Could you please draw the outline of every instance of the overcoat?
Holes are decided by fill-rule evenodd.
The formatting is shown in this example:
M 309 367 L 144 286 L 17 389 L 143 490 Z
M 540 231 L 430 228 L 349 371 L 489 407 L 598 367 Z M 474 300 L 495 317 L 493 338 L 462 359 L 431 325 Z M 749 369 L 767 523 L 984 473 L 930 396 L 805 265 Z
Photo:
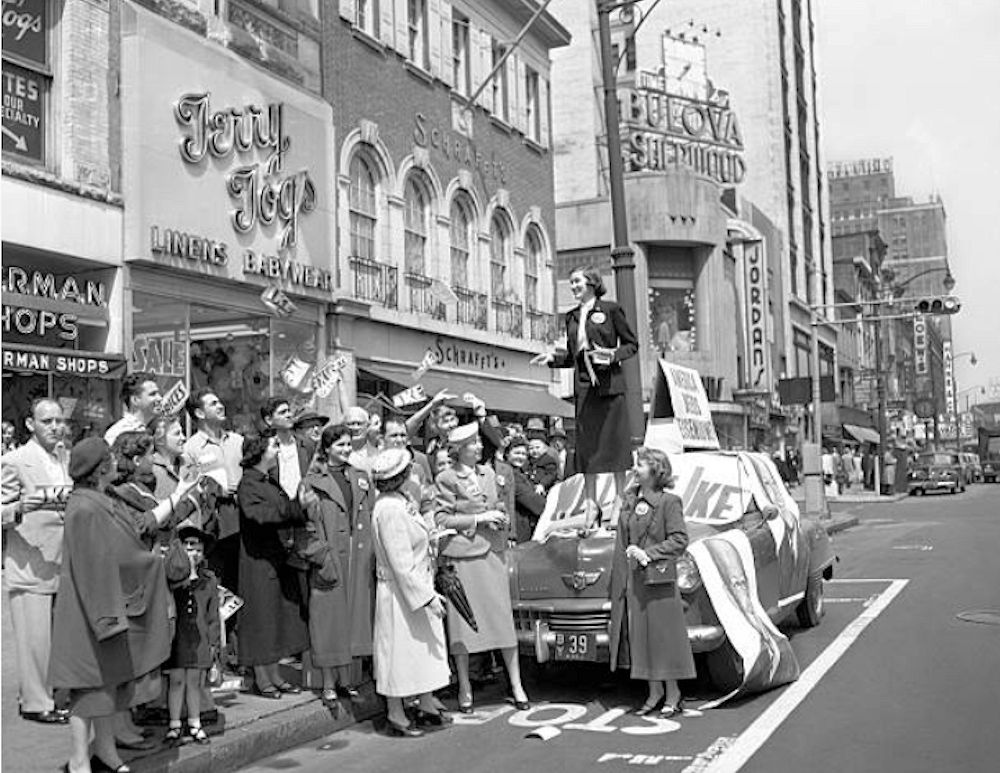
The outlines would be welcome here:
M 245 604 L 239 613 L 238 626 L 238 662 L 242 665 L 262 665 L 275 663 L 282 658 L 303 652 L 308 648 L 308 633 L 306 621 L 306 602 L 303 597 L 300 571 L 287 564 L 287 552 L 278 530 L 304 521 L 304 516 L 297 503 L 289 498 L 274 479 L 251 467 L 244 470 L 237 492 L 240 516 L 239 588 Z
M 576 415 L 576 448 L 566 474 L 626 471 L 632 464 L 629 419 L 625 399 L 626 379 L 620 363 L 635 355 L 638 347 L 637 339 L 620 306 L 598 297 L 584 322 L 590 346 L 614 349 L 611 365 L 592 367 L 598 383 L 593 384 L 585 364 L 585 353 L 579 349 L 578 334 L 581 321 L 581 307 L 577 306 L 566 314 L 567 350 L 558 354 L 548 365 L 553 368 L 574 368 Z
M 219 651 L 221 638 L 221 622 L 219 612 L 218 582 L 214 574 L 206 568 L 200 568 L 197 578 L 174 589 L 173 593 L 177 614 L 176 631 L 166 668 L 209 668 Z
M 377 583 L 373 646 L 376 689 L 382 695 L 400 697 L 423 694 L 447 686 L 449 679 L 448 655 L 443 621 L 426 606 L 435 598 L 434 579 L 434 563 L 430 551 L 428 525 L 421 515 L 415 502 L 397 491 L 380 495 L 374 507 L 372 526 L 376 563 Z
M 674 564 L 688 544 L 681 499 L 665 490 L 647 497 L 634 488 L 626 492 L 618 523 L 610 589 L 612 608 L 610 626 L 610 668 L 631 665 L 631 678 L 657 680 L 694 678 L 695 667 L 688 639 L 682 602 L 675 582 L 665 585 L 644 585 L 644 571 L 636 562 L 626 557 L 626 549 L 630 544 L 641 547 L 652 561 L 666 560 Z
M 367 474 L 349 465 L 344 471 L 351 485 L 353 507 L 349 511 L 339 485 L 327 469 L 317 467 L 306 476 L 306 482 L 319 497 L 319 504 L 308 514 L 314 529 L 314 539 L 330 548 L 328 569 L 322 572 L 318 566 L 311 567 L 309 577 L 309 624 L 312 659 L 317 667 L 330 667 L 350 664 L 353 655 L 370 654 L 373 607 L 373 586 L 370 581 L 366 586 L 353 570 L 362 568 L 352 565 L 355 526 L 370 523 L 370 514 L 373 498 Z M 324 577 L 329 571 L 334 577 Z
M 91 489 L 77 488 L 71 493 L 66 505 L 65 536 L 60 587 L 55 606 L 49 682 L 53 688 L 90 689 L 120 685 L 149 673 L 165 661 L 170 651 L 167 605 L 168 592 L 163 561 L 148 550 L 140 537 L 134 521 L 122 507 L 117 507 L 107 495 Z

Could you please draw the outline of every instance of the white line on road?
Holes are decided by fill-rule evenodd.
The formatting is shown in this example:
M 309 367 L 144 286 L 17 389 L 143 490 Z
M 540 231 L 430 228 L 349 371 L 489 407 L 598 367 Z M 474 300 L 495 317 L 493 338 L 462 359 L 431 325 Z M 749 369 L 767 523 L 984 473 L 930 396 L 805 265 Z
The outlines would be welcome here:
M 704 773 L 736 773 L 759 749 L 815 687 L 821 679 L 845 653 L 861 634 L 889 605 L 908 583 L 907 579 L 883 580 L 890 583 L 889 587 L 839 634 L 835 640 L 821 653 L 789 688 L 740 735 L 723 753 L 704 769 Z M 873 580 L 839 580 L 843 582 L 878 582 Z

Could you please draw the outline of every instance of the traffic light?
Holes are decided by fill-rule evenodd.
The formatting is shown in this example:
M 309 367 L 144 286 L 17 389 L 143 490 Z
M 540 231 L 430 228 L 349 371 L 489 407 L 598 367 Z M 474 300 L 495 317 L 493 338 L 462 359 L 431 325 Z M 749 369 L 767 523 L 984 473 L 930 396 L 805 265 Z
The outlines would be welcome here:
M 929 315 L 951 315 L 957 313 L 961 308 L 961 301 L 955 296 L 947 295 L 949 296 L 941 296 L 925 298 L 918 301 L 915 306 L 915 311 L 920 314 Z

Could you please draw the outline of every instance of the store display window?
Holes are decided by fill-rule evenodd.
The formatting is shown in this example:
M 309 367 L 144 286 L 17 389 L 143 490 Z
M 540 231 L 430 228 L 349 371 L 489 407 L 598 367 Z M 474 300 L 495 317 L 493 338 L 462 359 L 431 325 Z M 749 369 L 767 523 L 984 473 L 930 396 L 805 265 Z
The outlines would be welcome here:
M 191 393 L 208 386 L 225 403 L 231 427 L 242 434 L 256 432 L 261 426 L 260 409 L 270 395 L 287 395 L 295 411 L 312 404 L 311 378 L 318 361 L 318 326 L 259 313 L 187 302 L 182 299 L 137 292 L 134 296 L 132 370 L 152 373 L 165 395 L 180 380 Z
M 689 282 L 666 280 L 658 280 L 649 290 L 649 298 L 651 345 L 662 357 L 671 352 L 691 352 L 696 350 L 695 323 L 695 295 L 693 285 Z

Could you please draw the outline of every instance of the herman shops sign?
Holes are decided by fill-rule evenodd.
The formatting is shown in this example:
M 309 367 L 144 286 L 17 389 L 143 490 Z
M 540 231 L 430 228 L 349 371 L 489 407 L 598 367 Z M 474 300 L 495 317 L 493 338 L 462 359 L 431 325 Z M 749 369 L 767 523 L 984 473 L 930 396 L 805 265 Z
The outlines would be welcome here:
M 745 179 L 744 143 L 737 116 L 730 106 L 728 96 L 718 92 L 710 101 L 669 93 L 663 77 L 641 72 L 635 88 L 618 89 L 619 115 L 623 141 L 623 155 L 627 171 L 664 171 L 676 166 L 686 166 L 725 185 L 739 184 Z

